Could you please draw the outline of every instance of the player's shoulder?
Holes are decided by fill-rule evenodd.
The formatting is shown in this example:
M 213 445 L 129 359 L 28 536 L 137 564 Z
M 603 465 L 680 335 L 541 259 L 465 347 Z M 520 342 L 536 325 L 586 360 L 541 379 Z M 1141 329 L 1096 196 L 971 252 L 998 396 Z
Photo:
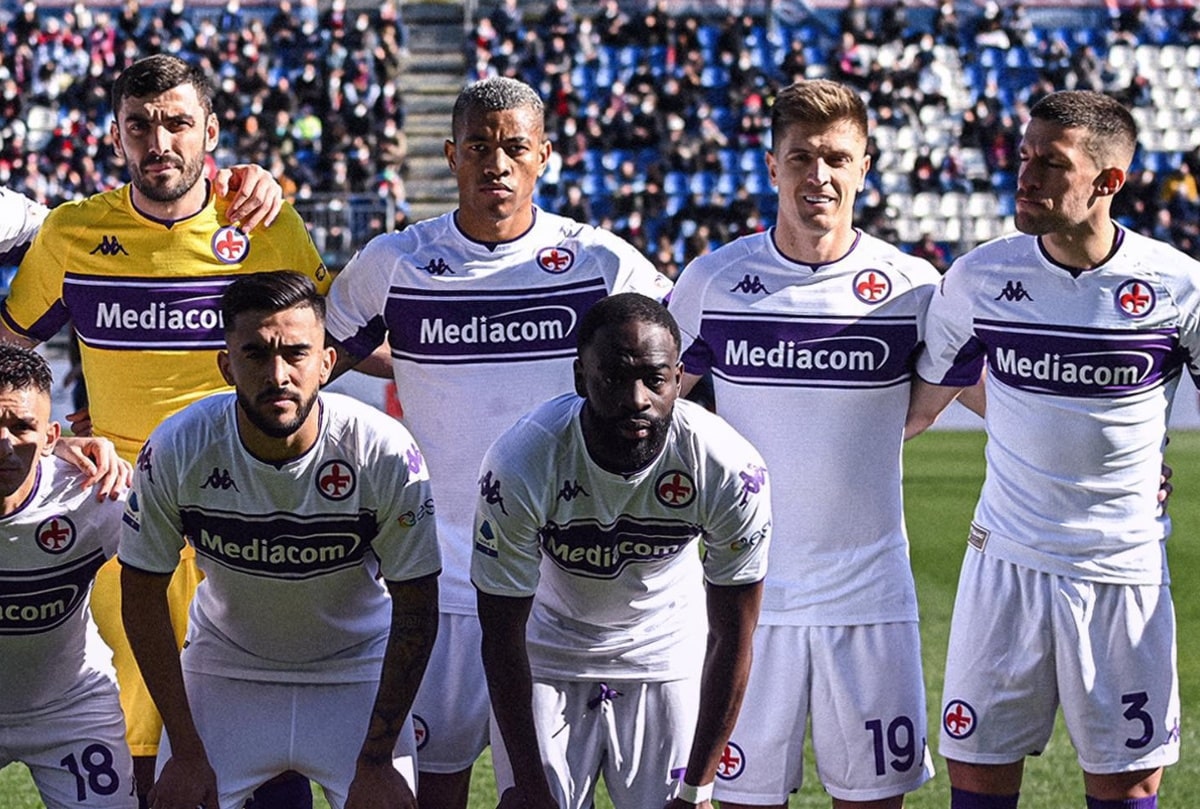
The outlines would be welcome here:
M 570 441 L 576 429 L 575 423 L 583 401 L 576 393 L 564 393 L 543 402 L 521 416 L 493 442 L 491 454 L 510 460 L 517 458 L 529 459 L 534 463 L 542 463 L 557 454 L 557 448 Z
M 160 453 L 170 448 L 182 461 L 192 457 L 204 447 L 219 440 L 236 440 L 237 433 L 235 407 L 236 395 L 231 392 L 217 392 L 204 397 L 166 418 L 155 427 L 145 445 Z
M 41 459 L 39 485 L 30 504 L 31 508 L 73 514 L 81 517 L 93 514 L 109 513 L 118 519 L 127 493 L 121 493 L 115 501 L 106 497 L 102 501 L 96 498 L 93 486 L 84 486 L 88 476 L 69 462 L 55 456 Z
M 924 286 L 936 284 L 942 276 L 929 261 L 905 252 L 898 247 L 873 235 L 862 233 L 855 249 L 856 258 L 871 268 L 894 272 L 906 279 L 913 286 Z
M 326 391 L 319 394 L 322 410 L 322 417 L 325 421 L 326 441 L 331 445 L 347 450 L 352 448 L 365 460 L 384 455 L 405 455 L 417 444 L 410 432 L 400 421 L 368 404 L 345 394 Z
M 672 297 L 673 301 L 682 297 L 690 290 L 702 290 L 724 276 L 741 276 L 753 271 L 752 267 L 761 271 L 778 263 L 772 252 L 769 231 L 740 236 L 708 253 L 693 258 L 683 269 L 676 280 Z
M 47 233 L 88 229 L 114 215 L 122 215 L 126 212 L 125 201 L 127 197 L 126 185 L 118 188 L 99 193 L 80 199 L 62 202 L 48 212 L 42 226 L 42 232 Z
M 1187 281 L 1192 284 L 1200 283 L 1200 262 L 1169 243 L 1123 228 L 1122 233 L 1123 243 L 1121 251 L 1126 259 L 1133 262 L 1139 268 L 1160 274 L 1167 278 L 1176 278 Z
M 704 455 L 715 459 L 723 464 L 740 467 L 746 463 L 762 464 L 761 455 L 753 445 L 722 417 L 698 404 L 681 398 L 676 403 L 673 417 L 679 436 L 695 447 Z
M 453 212 L 414 223 L 401 230 L 376 235 L 358 250 L 347 265 L 347 269 L 359 266 L 389 266 L 398 262 L 412 260 L 425 246 L 434 245 L 444 247 L 458 239 L 453 221 Z

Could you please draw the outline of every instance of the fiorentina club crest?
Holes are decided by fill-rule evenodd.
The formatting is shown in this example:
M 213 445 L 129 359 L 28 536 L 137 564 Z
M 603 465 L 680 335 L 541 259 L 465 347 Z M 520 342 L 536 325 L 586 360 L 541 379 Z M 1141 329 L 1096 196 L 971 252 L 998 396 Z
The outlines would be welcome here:
M 337 501 L 344 500 L 352 494 L 356 486 L 356 478 L 353 468 L 343 460 L 331 460 L 322 465 L 318 471 L 316 478 L 317 487 L 322 496 L 330 500 Z
M 575 255 L 573 250 L 560 246 L 542 248 L 537 252 L 536 259 L 538 265 L 543 271 L 553 274 L 561 274 L 567 272 L 573 265 L 575 261 Z
M 1154 309 L 1156 301 L 1154 290 L 1146 282 L 1139 280 L 1128 280 L 1120 285 L 1115 294 L 1115 302 L 1118 309 L 1125 317 L 1137 319 L 1146 316 Z
M 242 262 L 248 255 L 250 247 L 249 239 L 241 230 L 233 226 L 224 226 L 217 230 L 213 237 L 211 245 L 214 256 L 221 262 L 225 264 L 233 264 Z
M 860 301 L 867 304 L 874 304 L 881 303 L 889 297 L 892 291 L 892 285 L 889 277 L 883 271 L 872 269 L 862 271 L 856 275 L 853 281 L 853 292 Z
M 39 524 L 35 534 L 38 545 L 46 552 L 57 555 L 66 552 L 74 545 L 76 537 L 76 528 L 66 516 L 58 515 L 46 519 Z
M 685 471 L 673 470 L 665 473 L 658 478 L 655 485 L 655 495 L 659 502 L 670 508 L 683 508 L 689 505 L 695 498 L 696 493 L 694 481 Z

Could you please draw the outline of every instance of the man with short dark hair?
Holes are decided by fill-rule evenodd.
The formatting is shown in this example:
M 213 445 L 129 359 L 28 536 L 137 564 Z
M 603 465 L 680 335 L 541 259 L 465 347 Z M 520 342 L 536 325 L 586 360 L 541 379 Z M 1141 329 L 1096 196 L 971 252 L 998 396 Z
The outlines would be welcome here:
M 490 443 L 515 420 L 548 396 L 570 388 L 575 328 L 589 306 L 612 292 L 636 291 L 662 299 L 672 286 L 637 250 L 611 233 L 536 208 L 532 196 L 553 149 L 544 129 L 544 103 L 533 88 L 515 79 L 493 78 L 468 85 L 457 98 L 444 156 L 459 185 L 456 211 L 371 240 L 339 275 L 330 293 L 329 331 L 339 352 L 338 370 L 351 367 L 387 339 L 405 422 L 420 442 L 437 474 L 439 535 L 446 567 L 441 584 L 441 627 L 430 669 L 443 673 L 422 687 L 413 710 L 420 741 L 422 809 L 466 809 L 472 765 L 487 745 L 489 709 L 483 671 L 478 658 L 479 634 L 474 592 L 469 582 L 469 550 L 479 462 Z
M 954 809 L 1012 809 L 1017 806 L 1025 757 L 1038 754 L 1051 736 L 1056 710 L 1060 706 L 1083 770 L 1088 809 L 1153 809 L 1164 766 L 1178 760 L 1180 715 L 1174 616 L 1164 547 L 1171 523 L 1159 506 L 1159 479 L 1171 400 L 1183 370 L 1200 377 L 1200 264 L 1169 246 L 1127 230 L 1111 219 L 1112 199 L 1124 184 L 1137 142 L 1136 123 L 1121 103 L 1098 92 L 1051 93 L 1033 106 L 1021 144 L 1014 234 L 982 245 L 954 262 L 928 309 L 925 352 L 919 360 L 907 431 L 911 436 L 928 427 L 962 387 L 977 382 L 986 363 L 987 474 L 967 539 L 947 654 L 940 751 L 947 759 Z
M 0 613 L 0 768 L 16 760 L 27 765 L 47 809 L 73 809 L 81 805 L 106 809 L 135 809 L 132 759 L 125 738 L 125 725 L 110 662 L 96 639 L 87 601 L 96 572 L 116 551 L 122 505 L 106 497 L 97 500 L 80 471 L 51 455 L 61 428 L 51 417 L 51 371 L 45 360 L 30 349 L 0 343 L 0 527 L 6 539 L 0 561 L 0 592 L 4 608 Z
M 238 809 L 259 783 L 282 771 L 294 770 L 319 782 L 335 809 L 374 805 L 415 808 L 412 730 L 406 719 L 436 634 L 439 559 L 427 467 L 415 442 L 402 424 L 349 397 L 319 391 L 333 367 L 334 351 L 324 345 L 324 301 L 308 277 L 281 271 L 248 276 L 233 283 L 221 298 L 227 348 L 218 355 L 221 373 L 236 392 L 211 396 L 165 421 L 149 438 L 137 468 L 121 546 L 124 623 L 151 694 L 162 712 L 169 749 L 159 754 L 159 780 L 149 796 L 152 805 Z M 188 642 L 178 656 L 165 597 L 167 584 L 184 541 L 193 546 L 204 577 L 192 603 Z M 398 737 L 403 755 L 393 761 Z
M 471 576 L 477 590 L 483 661 L 497 726 L 492 749 L 504 807 L 588 809 L 601 774 L 617 809 L 710 804 L 713 780 L 745 691 L 771 528 L 768 474 L 757 452 L 725 422 L 693 402 L 680 401 L 679 329 L 662 304 L 634 292 L 603 298 L 587 312 L 579 328 L 574 392 L 552 399 L 529 413 L 493 443 L 481 465 Z

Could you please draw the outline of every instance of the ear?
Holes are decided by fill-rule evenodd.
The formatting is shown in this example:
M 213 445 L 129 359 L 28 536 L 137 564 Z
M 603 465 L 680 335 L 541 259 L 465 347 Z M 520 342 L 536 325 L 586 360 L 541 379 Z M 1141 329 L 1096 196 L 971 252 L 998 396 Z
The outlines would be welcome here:
M 219 134 L 219 124 L 218 119 L 215 113 L 209 113 L 205 123 L 205 131 L 206 139 L 205 150 L 208 152 L 214 152 L 218 144 Z
M 544 171 L 547 165 L 549 157 L 553 150 L 553 145 L 549 139 L 543 136 L 543 140 L 539 150 L 539 161 L 538 176 L 540 177 Z
M 772 186 L 777 186 L 777 165 L 775 156 L 772 150 L 765 153 L 765 158 L 768 171 L 769 180 Z
M 231 364 L 228 350 L 220 350 L 217 355 L 216 360 L 221 376 L 228 385 L 235 386 L 235 381 L 231 369 Z
M 337 351 L 331 346 L 326 346 L 323 350 L 320 384 L 323 388 L 328 383 L 337 358 Z
M 47 441 L 41 452 L 41 456 L 48 457 L 53 454 L 54 447 L 61 435 L 61 426 L 59 422 L 55 420 L 49 420 L 47 430 Z
M 868 154 L 864 156 L 861 175 L 858 184 L 857 191 L 861 193 L 865 190 L 865 179 L 870 168 L 871 164 L 871 156 Z
M 457 168 L 456 163 L 456 151 L 454 141 L 450 139 L 446 139 L 443 148 L 445 157 L 449 168 L 452 173 L 456 173 Z
M 110 127 L 110 134 L 113 144 L 113 150 L 116 157 L 120 159 L 124 159 L 124 154 L 119 127 L 115 115 Z
M 575 358 L 573 365 L 574 383 L 575 391 L 581 398 L 586 398 L 587 394 L 584 373 L 581 359 Z
M 1097 178 L 1096 185 L 1096 194 L 1100 196 L 1110 196 L 1114 195 L 1122 188 L 1126 181 L 1127 175 L 1125 171 L 1119 168 L 1114 167 L 1110 167 L 1102 170 Z

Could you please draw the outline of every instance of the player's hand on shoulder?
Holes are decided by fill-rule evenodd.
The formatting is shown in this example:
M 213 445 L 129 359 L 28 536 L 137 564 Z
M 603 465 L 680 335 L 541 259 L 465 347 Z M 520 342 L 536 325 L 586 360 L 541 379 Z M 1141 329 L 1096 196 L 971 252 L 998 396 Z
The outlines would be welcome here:
M 249 233 L 259 226 L 268 227 L 274 222 L 283 206 L 283 188 L 266 169 L 254 164 L 240 164 L 219 171 L 216 178 L 216 190 L 218 195 L 229 200 L 226 215 L 230 222 L 238 225 L 243 232 Z
M 97 500 L 116 499 L 132 484 L 132 466 L 118 455 L 114 444 L 106 438 L 90 436 L 86 437 L 61 437 L 56 443 L 54 449 L 55 455 L 73 465 L 85 474 L 84 487 L 94 486 Z
M 369 762 L 360 758 L 356 767 L 355 775 L 349 787 L 345 809 L 416 809 L 417 801 L 406 779 L 396 770 L 391 761 Z
M 548 790 L 540 790 L 536 791 L 522 790 L 516 787 L 510 787 L 503 792 L 498 803 L 497 809 L 561 809 Z
M 172 756 L 166 763 L 154 786 L 148 794 L 149 809 L 195 809 L 200 806 L 206 809 L 219 809 L 216 775 L 206 757 L 202 755 L 195 757 Z

